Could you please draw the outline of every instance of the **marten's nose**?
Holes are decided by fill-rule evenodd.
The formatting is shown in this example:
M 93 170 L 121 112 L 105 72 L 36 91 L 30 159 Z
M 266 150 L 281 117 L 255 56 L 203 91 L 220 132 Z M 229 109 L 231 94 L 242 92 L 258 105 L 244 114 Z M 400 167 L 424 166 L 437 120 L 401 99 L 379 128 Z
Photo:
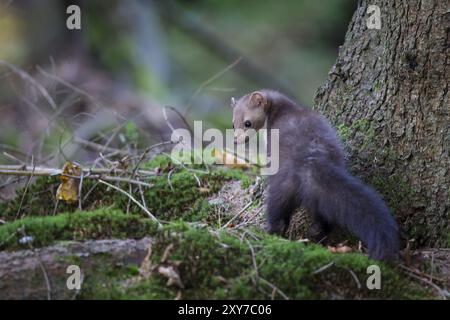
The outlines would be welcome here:
M 235 130 L 234 133 L 234 142 L 236 145 L 238 140 L 239 134 L 239 132 L 236 132 L 239 130 Z

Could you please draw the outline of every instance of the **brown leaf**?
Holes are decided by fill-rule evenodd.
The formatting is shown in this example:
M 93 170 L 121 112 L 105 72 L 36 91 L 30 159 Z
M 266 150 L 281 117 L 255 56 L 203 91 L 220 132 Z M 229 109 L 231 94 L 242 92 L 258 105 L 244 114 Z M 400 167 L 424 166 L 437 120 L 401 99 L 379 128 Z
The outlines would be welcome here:
M 209 188 L 203 187 L 199 187 L 198 190 L 200 193 L 205 194 L 210 193 L 211 190 Z
M 175 285 L 180 288 L 184 288 L 184 286 L 178 273 L 174 268 L 173 266 L 161 266 L 158 268 L 158 272 L 163 276 L 167 278 L 168 280 L 167 284 L 168 286 Z
M 348 253 L 353 251 L 354 250 L 350 247 L 345 245 L 339 245 L 335 247 L 331 246 L 328 246 L 328 250 L 333 253 Z
M 60 177 L 61 183 L 57 190 L 56 196 L 58 200 L 61 200 L 69 203 L 78 201 L 78 194 L 79 184 L 80 180 L 74 177 L 80 177 L 82 172 L 81 168 L 69 161 L 67 161 L 64 166 Z
M 233 154 L 226 151 L 222 151 L 220 150 L 214 149 L 214 156 L 217 161 L 217 163 L 222 163 L 227 166 L 233 168 L 249 168 L 252 166 L 248 163 L 243 159 L 239 158 Z

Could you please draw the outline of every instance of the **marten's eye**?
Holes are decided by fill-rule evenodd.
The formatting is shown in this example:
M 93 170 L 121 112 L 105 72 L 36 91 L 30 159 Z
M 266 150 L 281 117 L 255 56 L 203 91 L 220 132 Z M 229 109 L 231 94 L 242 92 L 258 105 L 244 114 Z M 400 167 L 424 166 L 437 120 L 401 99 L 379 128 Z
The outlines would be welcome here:
M 251 126 L 251 122 L 249 121 L 245 121 L 244 125 L 246 129 L 247 128 L 250 128 Z
M 234 124 L 232 126 L 233 129 L 235 129 Z

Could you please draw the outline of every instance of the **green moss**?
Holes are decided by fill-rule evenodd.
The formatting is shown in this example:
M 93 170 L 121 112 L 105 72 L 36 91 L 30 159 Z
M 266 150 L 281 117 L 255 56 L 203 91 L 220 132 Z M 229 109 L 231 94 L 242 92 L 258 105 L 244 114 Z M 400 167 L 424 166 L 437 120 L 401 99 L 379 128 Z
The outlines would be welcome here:
M 57 189 L 60 183 L 60 179 L 56 176 L 50 177 L 37 177 L 27 190 L 24 188 L 17 190 L 16 195 L 12 200 L 4 204 L 4 208 L 0 213 L 0 217 L 6 220 L 12 220 L 27 216 L 45 216 L 65 212 L 72 212 L 76 211 L 78 207 L 78 203 L 73 203 L 57 202 L 55 197 Z M 117 193 L 111 190 L 107 190 L 105 186 L 98 184 L 92 180 L 86 179 L 83 181 L 82 196 L 84 199 L 90 190 L 89 196 L 83 202 L 83 209 L 88 210 L 92 210 L 101 207 L 109 206 L 114 203 L 114 200 Z
M 218 191 L 226 178 L 218 172 L 212 172 L 208 174 L 193 173 L 185 170 L 174 173 L 170 177 L 166 174 L 153 180 L 154 187 L 145 190 L 145 196 L 147 204 L 151 212 L 155 213 L 157 217 L 164 220 L 175 219 L 183 216 L 184 213 L 190 210 L 191 206 L 196 200 L 205 198 L 207 196 Z M 123 199 L 118 205 L 123 207 L 128 201 L 128 199 Z M 131 209 L 137 211 L 141 209 L 131 205 Z M 198 183 L 200 180 L 200 187 Z
M 342 123 L 337 126 L 337 130 L 340 137 L 344 140 L 349 138 L 350 136 L 350 132 L 351 132 L 349 127 Z
M 373 140 L 375 136 L 375 131 L 368 120 L 364 119 L 359 119 L 348 125 L 342 123 L 337 126 L 337 130 L 339 135 L 344 141 L 353 137 L 357 137 L 358 135 L 362 135 L 361 143 L 359 147 L 359 151 L 362 151 L 368 148 L 370 144 Z
M 22 244 L 18 242 L 24 235 L 32 237 L 31 245 L 34 247 L 39 247 L 48 245 L 58 240 L 77 240 L 92 239 L 115 238 L 141 238 L 148 234 L 150 234 L 156 230 L 156 225 L 149 220 L 136 215 L 131 214 L 127 215 L 117 210 L 100 209 L 92 212 L 80 212 L 60 214 L 56 216 L 40 217 L 29 217 L 0 226 L 0 250 L 29 249 L 29 243 Z
M 379 90 L 380 92 L 381 86 L 381 82 L 378 80 L 377 80 L 374 85 L 374 90 L 378 92 Z
M 174 167 L 169 157 L 165 156 L 158 156 L 144 166 L 148 169 L 154 169 L 158 168 L 159 174 L 149 178 L 146 182 L 155 186 L 145 189 L 144 196 L 149 210 L 159 218 L 163 220 L 171 220 L 183 217 L 185 213 L 190 211 L 193 204 L 218 191 L 226 180 L 241 180 L 244 188 L 248 187 L 255 179 L 239 169 L 211 169 L 210 174 L 196 169 L 205 169 L 200 166 L 193 166 L 193 170 L 189 170 L 182 167 Z M 0 219 L 11 220 L 26 216 L 44 216 L 67 212 L 75 212 L 78 207 L 78 202 L 71 204 L 55 200 L 56 191 L 60 183 L 59 177 L 39 177 L 30 186 L 24 195 L 25 189 L 18 190 L 17 195 L 14 199 L 2 205 L 0 213 Z M 126 196 L 93 180 L 85 179 L 83 183 L 81 196 L 83 199 L 82 204 L 83 210 L 94 210 L 100 208 L 109 207 L 142 215 L 142 210 Z M 131 192 L 136 199 L 142 199 L 138 189 L 134 187 Z M 125 183 L 115 184 L 128 192 L 130 186 Z M 172 169 L 172 175 L 168 174 Z
M 209 223 L 213 227 L 216 222 L 216 221 L 210 219 L 213 212 L 213 208 L 208 202 L 206 199 L 199 199 L 191 206 L 193 207 L 182 216 L 183 221 L 195 222 L 193 221 L 203 221 Z
M 30 217 L 0 227 L 0 238 L 1 248 L 13 249 L 23 247 L 17 242 L 21 236 L 15 231 L 23 226 L 27 235 L 33 237 L 33 246 L 47 245 L 57 240 L 74 240 L 108 238 L 138 238 L 149 234 L 152 238 L 151 273 L 148 277 L 140 277 L 139 266 L 114 264 L 112 257 L 107 254 L 93 256 L 88 259 L 81 257 L 67 257 L 67 263 L 82 265 L 86 276 L 78 299 L 173 299 L 179 294 L 186 299 L 254 299 L 281 298 L 285 295 L 292 299 L 355 298 L 430 298 L 430 293 L 413 283 L 394 267 L 388 266 L 372 261 L 360 254 L 333 254 L 321 246 L 290 241 L 258 231 L 254 232 L 256 237 L 245 241 L 240 235 L 178 221 L 172 222 L 159 229 L 148 219 L 111 210 L 100 210 L 93 212 L 80 212 L 52 217 Z M 382 290 L 370 290 L 365 288 L 365 282 L 368 276 L 365 269 L 372 264 L 381 265 Z M 157 272 L 159 266 L 175 266 L 184 287 L 168 286 L 166 278 Z M 362 288 L 359 289 L 352 273 L 358 278 Z
M 181 222 L 168 224 L 155 238 L 151 257 L 152 265 L 175 265 L 184 286 L 183 289 L 167 285 L 167 279 L 157 273 L 152 274 L 151 278 L 114 291 L 119 298 L 173 298 L 180 292 L 184 299 L 267 299 L 273 296 L 278 299 L 286 295 L 292 299 L 357 298 L 396 298 L 400 299 L 415 298 L 431 298 L 430 293 L 413 283 L 394 267 L 384 265 L 373 261 L 360 254 L 333 254 L 321 246 L 287 241 L 277 237 L 263 235 L 260 241 L 253 240 L 245 241 L 224 232 L 212 232 L 208 228 L 193 227 Z M 365 287 L 368 265 L 377 264 L 381 267 L 382 286 L 381 290 L 370 290 Z M 164 264 L 160 262 L 163 255 L 167 258 Z M 168 256 L 167 253 L 169 246 L 173 246 Z M 360 289 L 354 276 L 358 278 Z
M 298 299 L 351 298 L 428 298 L 431 294 L 413 283 L 394 267 L 380 264 L 382 272 L 382 290 L 370 290 L 365 287 L 368 266 L 377 263 L 360 254 L 333 254 L 321 246 L 290 241 L 277 237 L 268 235 L 258 229 L 247 229 L 254 237 L 245 239 L 245 234 L 228 230 L 216 229 L 220 226 L 214 215 L 214 208 L 207 202 L 207 196 L 215 192 L 228 180 L 240 180 L 245 188 L 254 181 L 253 175 L 241 170 L 215 169 L 209 173 L 195 172 L 178 167 L 174 168 L 168 157 L 157 157 L 147 164 L 147 168 L 159 168 L 160 173 L 147 181 L 155 186 L 146 190 L 144 195 L 149 210 L 162 220 L 171 220 L 158 230 L 156 225 L 143 215 L 138 207 L 129 202 L 128 198 L 102 185 L 97 186 L 83 203 L 84 209 L 103 207 L 97 211 L 65 213 L 54 215 L 54 195 L 59 182 L 57 178 L 39 178 L 27 191 L 19 215 L 26 214 L 24 218 L 0 226 L 0 250 L 11 250 L 28 248 L 29 244 L 20 244 L 19 240 L 25 235 L 32 236 L 32 247 L 45 246 L 57 241 L 111 238 L 140 238 L 148 235 L 152 237 L 151 271 L 148 277 L 140 277 L 139 265 L 113 265 L 108 255 L 94 258 L 105 260 L 87 274 L 79 298 L 88 299 L 173 299 L 179 294 L 186 299 L 260 299 L 288 297 Z M 377 189 L 386 191 L 397 197 L 407 195 L 407 185 L 395 180 L 387 182 L 390 187 L 381 186 L 385 179 L 371 181 Z M 166 278 L 157 272 L 159 266 L 175 266 L 184 287 L 168 286 Z M 11 219 L 17 214 L 23 190 L 18 192 L 18 198 L 4 205 L 0 214 Z M 82 186 L 84 195 L 95 185 L 95 181 L 88 181 Z M 85 259 L 78 257 L 68 257 L 76 265 L 87 263 Z M 73 205 L 61 204 L 61 208 L 76 211 L 77 204 Z M 128 184 L 118 185 L 128 191 Z M 132 192 L 140 199 L 137 189 Z M 129 206 L 130 214 L 123 213 Z M 398 197 L 397 202 L 408 201 Z M 170 178 L 167 172 L 173 169 Z
M 158 278 L 152 278 L 141 281 L 133 286 L 126 290 L 114 289 L 112 293 L 102 289 L 101 291 L 106 293 L 105 294 L 104 298 L 109 299 L 134 300 L 161 300 L 175 299 L 177 292 L 173 288 L 167 287 L 165 280 Z M 93 291 L 93 295 L 90 296 L 86 294 L 83 295 L 84 298 L 93 298 L 97 299 L 97 293 Z

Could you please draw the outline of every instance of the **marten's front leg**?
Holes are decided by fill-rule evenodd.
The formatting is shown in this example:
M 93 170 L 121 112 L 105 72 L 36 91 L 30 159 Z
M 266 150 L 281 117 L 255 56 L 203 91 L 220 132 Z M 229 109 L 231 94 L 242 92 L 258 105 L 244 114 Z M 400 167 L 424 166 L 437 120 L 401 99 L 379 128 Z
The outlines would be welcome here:
M 267 208 L 267 226 L 266 228 L 269 233 L 283 235 L 286 231 L 289 225 L 292 214 L 297 205 L 295 189 L 296 190 L 294 181 L 285 180 L 283 181 L 274 177 L 270 177 L 273 179 L 269 179 L 269 184 Z

